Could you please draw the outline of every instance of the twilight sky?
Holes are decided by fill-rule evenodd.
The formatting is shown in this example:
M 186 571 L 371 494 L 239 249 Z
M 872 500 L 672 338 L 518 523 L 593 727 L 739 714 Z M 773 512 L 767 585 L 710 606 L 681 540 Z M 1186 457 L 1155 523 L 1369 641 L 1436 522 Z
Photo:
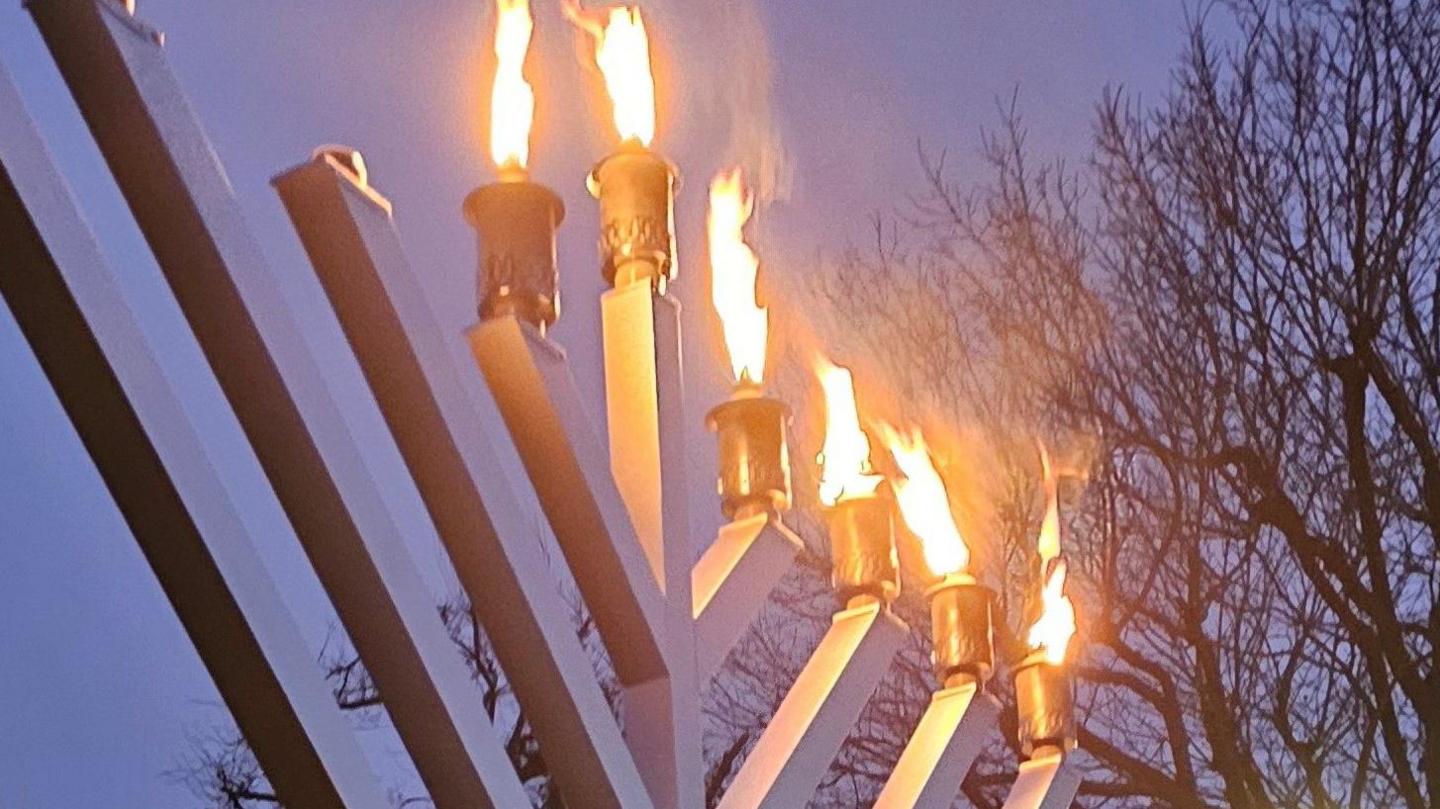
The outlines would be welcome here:
M 949 149 L 957 177 L 974 168 L 980 128 L 996 123 L 995 101 L 1017 89 L 1033 146 L 1044 155 L 1080 157 L 1091 140 L 1091 110 L 1104 86 L 1119 84 L 1151 101 L 1162 92 L 1186 17 L 1180 0 L 655 0 L 645 3 L 662 84 L 658 148 L 674 159 L 686 179 L 677 206 L 680 263 L 677 292 L 686 304 L 687 397 L 697 496 L 710 496 L 691 509 L 695 537 L 711 536 L 718 521 L 708 471 L 714 462 L 700 416 L 721 396 L 727 373 L 708 296 L 703 234 L 705 186 L 716 170 L 738 161 L 763 178 L 770 201 L 757 215 L 754 240 L 765 274 L 802 273 L 817 253 L 863 241 L 871 212 L 889 212 L 920 180 L 914 144 Z M 348 363 L 343 340 L 268 179 L 328 142 L 361 148 L 376 188 L 392 200 L 412 263 L 432 279 L 426 291 L 443 325 L 458 336 L 473 316 L 473 235 L 458 214 L 463 195 L 492 176 L 482 132 L 481 106 L 487 102 L 491 1 L 269 0 L 235 3 L 139 0 L 141 18 L 167 32 L 169 59 L 209 134 L 278 279 L 321 362 Z M 0 808 L 65 809 L 76 806 L 193 807 L 196 799 L 163 775 L 226 711 L 5 308 L 0 310 Z M 593 391 L 592 414 L 601 418 L 594 206 L 582 178 L 614 137 L 555 0 L 533 0 L 538 26 L 529 69 L 539 98 L 531 155 L 532 174 L 564 197 L 568 211 L 560 242 L 565 312 L 554 336 L 567 347 L 581 389 Z M 12 0 L 0 6 L 0 54 L 151 333 L 179 342 L 188 340 L 167 290 L 27 14 Z M 332 613 L 283 525 L 261 551 L 310 641 L 320 648 Z M 404 755 L 388 734 L 367 731 L 366 747 L 377 770 L 403 782 Z M 432 537 L 419 532 L 412 550 L 440 597 L 451 585 Z

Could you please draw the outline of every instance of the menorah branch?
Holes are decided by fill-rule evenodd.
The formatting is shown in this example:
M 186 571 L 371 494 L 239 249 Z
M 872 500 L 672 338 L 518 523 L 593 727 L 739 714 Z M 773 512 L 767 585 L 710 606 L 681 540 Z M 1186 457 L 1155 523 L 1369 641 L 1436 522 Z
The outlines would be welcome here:
M 489 386 L 579 588 L 595 619 L 625 694 L 627 740 L 652 798 L 658 806 L 689 806 L 699 800 L 699 738 L 685 728 L 698 727 L 697 693 L 694 687 L 688 597 L 682 606 L 669 602 L 659 588 L 611 473 L 608 459 L 574 385 L 563 349 L 512 316 L 485 321 L 468 332 L 473 354 Z
M 601 295 L 601 317 L 610 469 L 657 582 L 668 598 L 688 602 L 690 551 L 685 467 L 687 454 L 681 440 L 689 427 L 684 415 L 680 347 L 680 313 L 678 304 L 668 297 L 656 295 L 647 284 L 633 284 Z
M 442 808 L 522 805 L 526 794 L 485 716 L 474 711 L 465 672 L 435 614 L 430 594 L 406 549 L 392 493 L 378 484 L 373 470 L 385 462 L 383 442 L 360 444 L 354 436 L 379 417 L 360 400 L 335 397 L 244 220 L 233 190 L 165 58 L 160 36 L 108 0 L 37 0 L 28 6 L 213 372 L 351 640 L 386 699 L 386 707 L 432 798 Z
M 1066 809 L 1071 806 L 1081 782 L 1081 774 L 1068 757 L 1062 754 L 1052 754 L 1020 763 L 1018 774 L 1002 809 Z
M 136 542 L 277 795 L 289 803 L 325 809 L 385 809 L 387 800 L 322 680 L 302 636 L 258 554 L 258 515 L 283 520 L 233 419 L 214 417 L 226 411 L 222 396 L 213 387 L 176 383 L 209 373 L 191 346 L 162 345 L 149 337 L 125 293 L 125 277 L 107 264 L 4 70 L 0 67 L 0 248 L 0 295 L 38 361 Z M 152 305 L 146 316 L 179 320 L 177 310 Z
M 775 586 L 791 568 L 794 560 L 803 547 L 801 541 L 773 514 L 765 512 L 731 522 L 722 527 L 692 571 L 693 608 L 697 675 L 701 684 L 714 673 L 738 641 L 749 628 Z
M 832 625 L 789 690 L 721 800 L 720 809 L 787 809 L 807 805 L 908 633 L 907 627 L 877 600 L 835 613 Z
M 953 804 L 960 787 L 987 738 L 994 730 L 1001 706 L 993 696 L 980 690 L 975 682 L 936 691 L 875 803 L 876 809 L 946 809 Z
M 388 201 L 335 155 L 324 153 L 276 178 L 275 184 L 347 336 L 471 604 L 544 751 L 556 787 L 571 804 L 618 809 L 651 805 L 638 771 L 593 672 L 589 657 L 575 634 L 570 606 L 560 595 L 527 512 L 494 459 L 493 444 L 468 389 L 451 362 L 445 339 L 399 241 Z

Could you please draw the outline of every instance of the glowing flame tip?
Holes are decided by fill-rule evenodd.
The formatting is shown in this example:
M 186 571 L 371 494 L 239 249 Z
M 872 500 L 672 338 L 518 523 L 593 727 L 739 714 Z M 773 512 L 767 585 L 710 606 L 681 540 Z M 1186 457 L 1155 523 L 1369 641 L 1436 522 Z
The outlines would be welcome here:
M 1029 630 L 1028 639 L 1030 646 L 1043 651 L 1046 661 L 1058 665 L 1064 662 L 1068 651 L 1069 643 L 1076 630 L 1076 613 L 1072 602 L 1064 592 L 1067 573 L 1065 560 L 1057 558 L 1051 565 L 1041 589 L 1041 614 Z
M 872 494 L 883 479 L 871 471 L 869 439 L 860 426 L 851 371 L 819 357 L 815 367 L 824 393 L 826 416 L 826 429 L 822 451 L 819 457 L 822 468 L 819 495 L 823 505 L 832 506 L 841 500 Z
M 1029 645 L 1043 651 L 1047 661 L 1057 665 L 1064 662 L 1070 641 L 1076 630 L 1076 618 L 1073 604 L 1065 592 L 1067 569 L 1065 560 L 1060 557 L 1060 533 L 1058 509 L 1058 480 L 1049 455 L 1043 443 L 1039 444 L 1046 502 L 1037 548 L 1041 561 L 1042 582 L 1040 615 L 1028 632 Z
M 523 77 L 523 69 L 534 27 L 528 0 L 497 0 L 495 47 L 497 62 L 491 100 L 491 155 L 497 167 L 524 169 L 528 162 L 529 142 L 535 103 L 533 87 Z
M 741 170 L 737 168 L 717 174 L 710 185 L 707 223 L 712 280 L 712 301 L 721 319 L 725 341 L 735 379 L 758 384 L 763 381 L 768 323 L 768 310 L 756 304 L 756 286 L 759 262 L 754 252 L 744 241 L 743 230 L 753 211 L 753 197 L 745 187 Z
M 1060 553 L 1060 532 L 1058 510 L 1058 481 L 1049 455 L 1044 444 L 1038 443 L 1042 468 L 1044 493 L 1046 502 L 1037 548 L 1043 564 L 1058 557 Z
M 633 139 L 648 147 L 653 142 L 655 131 L 655 88 L 650 58 L 649 40 L 642 14 L 638 7 L 621 5 L 597 12 L 584 11 L 574 0 L 567 0 L 564 5 L 565 15 L 571 22 L 595 38 L 595 61 L 601 71 L 612 103 L 614 120 L 622 141 Z
M 961 535 L 950 508 L 948 495 L 944 483 L 935 466 L 925 439 L 917 428 L 905 434 L 882 422 L 880 426 L 883 439 L 904 477 L 892 482 L 903 519 L 912 532 L 920 538 L 926 564 L 933 574 L 941 576 L 962 571 L 969 563 L 969 551 Z

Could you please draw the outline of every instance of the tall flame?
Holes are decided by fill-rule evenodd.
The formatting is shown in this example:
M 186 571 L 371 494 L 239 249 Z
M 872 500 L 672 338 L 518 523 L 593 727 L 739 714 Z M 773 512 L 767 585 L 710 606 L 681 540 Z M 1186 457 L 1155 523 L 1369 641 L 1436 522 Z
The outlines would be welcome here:
M 721 171 L 711 182 L 709 194 L 708 236 L 712 278 L 712 301 L 721 318 L 726 346 L 736 381 L 762 382 L 763 378 L 768 330 L 768 310 L 757 305 L 755 293 L 759 260 L 744 240 L 742 230 L 753 211 L 753 197 L 745 187 L 741 170 L 736 168 L 727 172 Z
M 1065 561 L 1060 558 L 1060 536 L 1058 506 L 1058 481 L 1045 447 L 1041 443 L 1040 448 L 1046 503 L 1046 510 L 1037 544 L 1044 579 L 1041 591 L 1041 609 L 1039 617 L 1029 630 L 1028 639 L 1030 646 L 1042 650 L 1048 662 L 1058 665 L 1064 661 L 1070 640 L 1077 629 L 1074 606 L 1064 590 L 1067 571 Z
M 1037 548 L 1043 565 L 1049 561 L 1058 557 L 1061 551 L 1058 505 L 1058 479 L 1052 468 L 1050 457 L 1043 443 L 1038 443 L 1041 460 L 1044 492 L 1046 500 L 1046 507 L 1037 544 Z
M 535 102 L 533 89 L 523 76 L 523 68 L 534 28 L 528 0 L 497 0 L 495 43 L 497 66 L 492 93 L 490 142 L 492 159 L 500 167 L 511 165 L 523 169 L 527 165 L 530 135 Z
M 936 468 L 922 433 L 914 428 L 906 436 L 883 422 L 881 428 L 883 439 L 905 478 L 893 480 L 893 486 L 902 516 L 906 524 L 921 540 L 926 565 L 933 574 L 941 576 L 959 572 L 969 565 L 969 552 L 952 514 L 945 485 Z
M 615 124 L 622 140 L 635 139 L 648 147 L 654 138 L 656 111 L 654 81 L 651 66 L 648 36 L 639 7 L 617 6 L 595 13 L 586 13 L 572 0 L 567 0 L 564 7 L 567 18 L 595 38 L 595 60 L 602 73 L 612 105 Z
M 824 505 L 832 506 L 841 500 L 871 494 L 883 479 L 872 472 L 870 461 L 870 445 L 868 437 L 860 427 L 851 372 L 820 357 L 816 362 L 816 371 L 824 392 L 826 411 L 826 430 L 823 447 L 819 457 L 822 468 L 819 496 Z

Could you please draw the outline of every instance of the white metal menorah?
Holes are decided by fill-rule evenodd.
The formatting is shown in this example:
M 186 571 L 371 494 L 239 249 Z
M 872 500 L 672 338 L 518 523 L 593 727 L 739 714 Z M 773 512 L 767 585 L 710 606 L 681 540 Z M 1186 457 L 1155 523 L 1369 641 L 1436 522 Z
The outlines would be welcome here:
M 731 519 L 693 569 L 688 556 L 678 305 L 668 293 L 674 169 L 635 131 L 590 177 L 602 211 L 604 271 L 614 288 L 602 297 L 609 453 L 595 432 L 562 350 L 544 334 L 557 315 L 554 233 L 564 212 L 553 192 L 528 181 L 520 160 L 500 160 L 502 181 L 472 193 L 465 212 L 480 234 L 480 321 L 468 334 L 478 379 L 458 373 L 401 246 L 388 201 L 370 185 L 358 154 L 330 148 L 274 181 L 380 408 L 333 396 L 300 339 L 220 166 L 163 57 L 163 37 L 114 0 L 30 0 L 29 7 L 199 344 L 193 359 L 157 359 L 6 76 L 0 80 L 0 290 L 275 791 L 290 808 L 380 809 L 386 802 L 254 550 L 252 514 L 282 509 L 370 674 L 434 803 L 443 809 L 528 806 L 528 797 L 485 717 L 471 710 L 466 681 L 401 538 L 403 528 L 373 470 L 397 456 L 408 470 L 544 754 L 554 786 L 569 807 L 701 808 L 700 688 L 740 638 L 801 546 L 782 521 L 790 500 L 784 406 L 759 390 L 759 371 L 739 372 L 735 397 L 709 414 L 721 444 L 721 505 Z M 720 801 L 724 809 L 806 806 L 909 630 L 888 609 L 897 587 L 889 494 L 872 486 L 832 497 L 827 513 L 841 609 Z M 930 588 L 939 687 L 877 801 L 880 807 L 950 807 L 1000 708 L 984 687 L 992 671 L 989 593 L 957 568 Z M 1017 669 L 1023 762 L 1006 807 L 1068 807 L 1080 783 L 1068 756 L 1075 739 L 1068 675 L 1041 647 Z M 624 688 L 622 722 L 612 714 L 512 485 L 491 460 L 494 440 L 513 442 Z M 475 406 L 479 376 L 500 408 L 508 435 L 488 436 Z M 353 429 L 382 419 L 394 446 L 355 441 Z M 219 386 L 176 384 L 201 373 Z

